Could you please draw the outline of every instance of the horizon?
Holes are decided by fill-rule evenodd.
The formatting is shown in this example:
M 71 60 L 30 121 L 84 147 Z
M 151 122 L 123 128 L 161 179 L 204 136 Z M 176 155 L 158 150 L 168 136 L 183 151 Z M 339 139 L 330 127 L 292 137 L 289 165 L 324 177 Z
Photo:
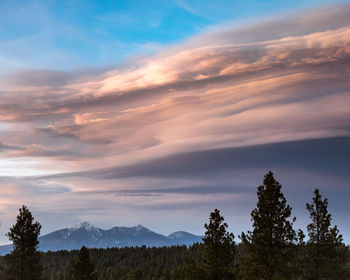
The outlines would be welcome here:
M 235 237 L 251 228 L 250 214 L 257 204 L 256 191 L 266 173 L 271 170 L 282 186 L 282 190 L 297 219 L 294 227 L 304 230 L 309 221 L 305 204 L 311 201 L 314 189 L 319 188 L 323 198 L 328 198 L 332 224 L 338 226 L 346 244 L 350 244 L 350 228 L 348 220 L 350 189 L 350 128 L 350 21 L 350 1 L 313 1 L 299 0 L 294 2 L 249 0 L 243 3 L 186 0 L 137 2 L 123 1 L 60 1 L 0 1 L 0 62 L 3 66 L 0 70 L 0 244 L 8 244 L 6 234 L 14 223 L 20 207 L 26 204 L 42 227 L 42 235 L 86 220 L 97 227 L 141 225 L 166 236 L 176 231 L 183 231 L 202 236 L 211 211 L 219 208 Z
M 58 231 L 65 230 L 74 230 L 84 228 L 87 230 L 92 229 L 90 228 L 97 229 L 107 231 L 108 231 L 114 228 L 125 228 L 129 229 L 140 228 L 140 227 L 150 231 L 154 233 L 158 233 L 140 224 L 133 226 L 129 227 L 119 226 L 113 226 L 105 228 L 96 227 L 92 224 L 87 221 L 82 221 L 81 223 L 63 228 L 58 229 L 43 235 L 42 234 L 38 237 L 42 237 L 48 235 L 49 235 Z M 193 235 L 195 235 L 191 233 L 186 231 L 178 230 L 166 235 L 162 234 L 163 236 L 168 237 L 176 233 L 185 233 Z M 5 244 L 0 244 L 0 248 L 2 246 L 7 246 L 13 244 L 11 243 L 7 243 Z M 202 237 L 205 235 L 201 235 L 197 237 Z M 40 243 L 39 241 L 39 245 L 40 247 Z M 143 244 L 146 245 L 148 244 Z

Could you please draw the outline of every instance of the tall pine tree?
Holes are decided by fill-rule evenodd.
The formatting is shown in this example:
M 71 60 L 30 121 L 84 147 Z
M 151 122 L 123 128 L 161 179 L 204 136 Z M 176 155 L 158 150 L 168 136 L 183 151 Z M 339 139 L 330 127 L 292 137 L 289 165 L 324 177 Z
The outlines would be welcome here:
M 204 258 L 204 272 L 207 280 L 215 280 L 232 279 L 232 268 L 234 252 L 234 235 L 226 231 L 226 229 L 228 226 L 224 221 L 224 217 L 220 216 L 220 210 L 216 209 L 210 215 L 210 219 L 209 224 L 205 224 L 205 228 L 206 230 L 204 239 L 203 237 L 204 246 L 203 250 Z
M 349 259 L 348 250 L 343 243 L 342 235 L 339 232 L 337 226 L 331 227 L 331 214 L 328 213 L 328 198 L 322 199 L 318 189 L 314 191 L 313 203 L 307 203 L 306 207 L 310 215 L 311 222 L 307 227 L 309 239 L 306 243 L 304 262 L 304 279 L 312 280 L 331 279 L 347 279 L 348 273 L 346 265 Z
M 253 223 L 253 231 L 248 231 L 248 234 L 242 233 L 241 239 L 246 253 L 245 257 L 241 259 L 240 268 L 240 275 L 242 279 L 252 279 L 256 280 L 261 279 L 267 280 L 284 279 L 290 279 L 290 270 L 289 253 L 296 238 L 295 232 L 293 229 L 293 222 L 289 220 L 291 216 L 292 208 L 287 203 L 286 199 L 281 191 L 281 185 L 275 179 L 271 171 L 264 176 L 263 185 L 259 185 L 257 193 L 258 199 L 257 207 L 251 212 L 251 219 Z
M 94 272 L 95 268 L 93 264 L 91 262 L 88 249 L 84 246 L 81 246 L 83 247 L 79 250 L 78 255 L 72 266 L 71 273 L 71 279 L 74 280 L 96 280 L 97 278 Z
M 7 235 L 13 243 L 13 249 L 11 253 L 5 256 L 5 260 L 7 264 L 5 275 L 7 279 L 26 280 L 37 280 L 41 279 L 42 267 L 40 264 L 40 252 L 37 251 L 37 247 L 39 243 L 38 238 L 42 226 L 37 222 L 33 223 L 34 219 L 31 213 L 26 206 L 23 205 L 19 210 L 19 213 L 16 224 L 12 227 Z

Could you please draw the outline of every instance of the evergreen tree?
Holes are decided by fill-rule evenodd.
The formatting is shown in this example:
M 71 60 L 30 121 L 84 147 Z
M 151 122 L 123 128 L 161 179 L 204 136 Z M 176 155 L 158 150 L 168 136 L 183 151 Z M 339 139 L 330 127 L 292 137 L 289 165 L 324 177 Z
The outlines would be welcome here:
M 81 246 L 83 247 L 79 250 L 78 255 L 72 266 L 71 275 L 71 279 L 74 280 L 96 280 L 97 278 L 94 272 L 95 268 L 90 259 L 89 251 L 85 246 Z
M 210 219 L 209 224 L 205 224 L 206 231 L 203 239 L 204 245 L 203 251 L 204 255 L 204 270 L 207 280 L 213 280 L 232 279 L 232 276 L 230 272 L 233 263 L 234 249 L 234 235 L 231 233 L 225 231 L 228 226 L 224 221 L 224 218 L 220 215 L 220 211 L 216 208 L 210 215 Z
M 185 279 L 188 280 L 202 280 L 204 276 L 204 273 L 200 266 L 192 259 L 187 259 L 185 269 Z
M 251 212 L 251 219 L 253 223 L 253 231 L 248 231 L 248 234 L 242 233 L 241 237 L 243 245 L 245 249 L 245 257 L 241 258 L 240 267 L 240 274 L 243 279 L 264 279 L 268 280 L 281 279 L 290 279 L 290 253 L 292 245 L 296 239 L 296 235 L 293 229 L 293 222 L 289 221 L 291 214 L 292 208 L 287 204 L 286 199 L 281 191 L 281 185 L 275 179 L 271 171 L 264 176 L 263 185 L 259 185 L 257 193 L 258 199 L 257 207 Z
M 343 243 L 342 235 L 339 232 L 337 226 L 331 227 L 331 214 L 328 213 L 328 198 L 322 199 L 318 189 L 314 191 L 313 203 L 307 203 L 306 207 L 309 212 L 311 221 L 307 228 L 309 239 L 306 244 L 305 259 L 304 279 L 314 280 L 329 279 L 346 279 L 347 275 L 346 264 L 349 259 L 348 250 Z
M 11 253 L 5 256 L 5 260 L 7 264 L 5 274 L 8 279 L 23 280 L 36 280 L 41 279 L 42 267 L 40 263 L 40 253 L 36 250 L 39 243 L 38 238 L 42 226 L 37 222 L 33 223 L 34 218 L 26 206 L 23 205 L 19 210 L 19 213 L 16 224 L 12 227 L 7 235 L 13 243 L 13 249 Z

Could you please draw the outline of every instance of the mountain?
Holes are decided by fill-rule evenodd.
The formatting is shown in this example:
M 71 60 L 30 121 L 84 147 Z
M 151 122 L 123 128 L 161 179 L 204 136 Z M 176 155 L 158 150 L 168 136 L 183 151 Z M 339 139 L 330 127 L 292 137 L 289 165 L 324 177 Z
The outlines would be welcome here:
M 68 250 L 79 249 L 84 245 L 90 248 L 126 247 L 144 246 L 152 247 L 156 247 L 178 245 L 184 245 L 188 246 L 197 242 L 202 242 L 202 237 L 182 231 L 175 232 L 167 236 L 162 235 L 154 232 L 141 225 L 130 227 L 114 227 L 108 230 L 104 230 L 93 226 L 87 222 L 84 222 L 74 227 L 62 229 L 39 237 L 39 250 L 44 251 L 49 251 Z M 12 250 L 12 245 L 4 245 L 0 247 L 0 254 L 4 255 L 8 253 Z
M 175 245 L 176 244 L 180 244 L 184 245 L 189 246 L 196 242 L 201 243 L 203 237 L 201 236 L 194 235 L 187 232 L 181 231 L 177 231 L 167 236 L 167 238 L 173 241 Z

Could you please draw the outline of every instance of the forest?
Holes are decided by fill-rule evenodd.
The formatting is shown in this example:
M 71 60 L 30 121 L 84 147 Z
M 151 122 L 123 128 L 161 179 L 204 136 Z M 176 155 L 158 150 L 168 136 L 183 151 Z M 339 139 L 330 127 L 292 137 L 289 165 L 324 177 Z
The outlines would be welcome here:
M 227 230 L 228 226 L 218 208 L 210 214 L 209 222 L 204 225 L 205 233 L 202 244 L 196 243 L 191 246 L 153 247 L 110 248 L 104 249 L 88 248 L 84 246 L 79 250 L 51 252 L 41 252 L 37 250 L 41 226 L 34 218 L 28 208 L 24 206 L 20 209 L 16 224 L 12 227 L 7 235 L 13 243 L 13 251 L 7 255 L 0 258 L 0 280 L 106 280 L 129 279 L 162 280 L 166 279 L 211 280 L 239 279 L 246 280 L 327 280 L 350 279 L 350 251 L 336 225 L 332 225 L 332 217 L 328 210 L 328 200 L 322 196 L 317 188 L 306 207 L 310 219 L 305 231 L 293 228 L 296 218 L 292 216 L 292 210 L 283 193 L 281 184 L 275 180 L 273 173 L 269 172 L 265 176 L 262 184 L 257 189 L 257 204 L 251 213 L 252 229 L 236 237 Z

